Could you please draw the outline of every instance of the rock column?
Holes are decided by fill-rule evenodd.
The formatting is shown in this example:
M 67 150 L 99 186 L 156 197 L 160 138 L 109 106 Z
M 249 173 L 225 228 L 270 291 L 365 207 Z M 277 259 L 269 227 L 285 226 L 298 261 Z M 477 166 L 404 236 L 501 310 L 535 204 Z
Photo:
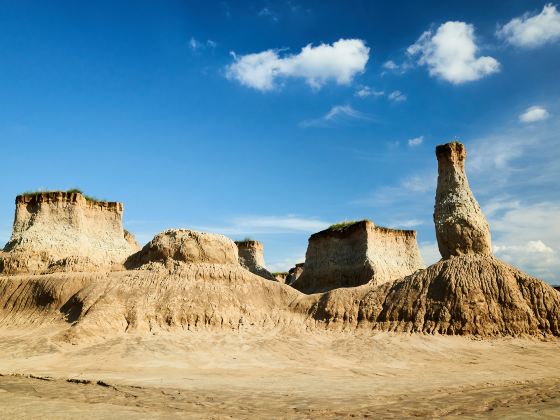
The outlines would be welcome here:
M 444 259 L 454 256 L 474 253 L 490 255 L 492 251 L 489 225 L 470 189 L 465 172 L 466 149 L 464 145 L 458 142 L 453 142 L 435 147 L 438 164 L 438 179 L 434 215 L 434 220 L 437 240 L 440 253 Z

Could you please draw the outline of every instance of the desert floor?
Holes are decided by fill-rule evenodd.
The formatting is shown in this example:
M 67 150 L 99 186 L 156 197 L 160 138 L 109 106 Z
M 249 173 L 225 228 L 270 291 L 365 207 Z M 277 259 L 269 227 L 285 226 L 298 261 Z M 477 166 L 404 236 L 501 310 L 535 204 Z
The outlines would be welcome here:
M 95 343 L 71 345 L 60 341 L 55 327 L 24 331 L 0 330 L 0 418 L 75 418 L 85 416 L 111 418 L 136 417 L 141 418 L 194 417 L 199 418 L 380 416 L 384 417 L 433 416 L 560 417 L 560 340 L 542 341 L 534 339 L 502 339 L 478 340 L 470 338 L 362 332 L 355 333 L 266 331 L 157 333 L 147 337 L 128 334 Z

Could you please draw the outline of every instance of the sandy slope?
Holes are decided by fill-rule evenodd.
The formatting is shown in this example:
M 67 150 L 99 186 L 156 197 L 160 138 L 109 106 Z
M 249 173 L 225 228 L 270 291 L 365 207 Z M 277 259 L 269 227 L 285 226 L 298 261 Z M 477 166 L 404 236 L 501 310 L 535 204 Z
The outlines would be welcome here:
M 123 334 L 97 344 L 65 344 L 54 338 L 60 332 L 51 326 L 27 331 L 5 329 L 0 332 L 0 373 L 8 376 L 0 376 L 0 404 L 3 416 L 12 417 L 74 417 L 85 412 L 106 417 L 137 416 L 141 417 L 189 415 L 194 417 L 331 416 L 376 414 L 386 416 L 476 415 L 481 414 L 551 415 L 560 413 L 560 342 L 508 338 L 485 340 L 457 337 L 376 333 L 336 333 L 330 332 L 288 333 L 280 329 L 241 331 L 237 333 L 211 332 L 158 333 L 152 336 Z M 49 381 L 10 375 L 15 373 L 59 379 Z M 68 383 L 67 378 L 90 380 L 89 384 Z M 96 385 L 97 380 L 112 386 Z

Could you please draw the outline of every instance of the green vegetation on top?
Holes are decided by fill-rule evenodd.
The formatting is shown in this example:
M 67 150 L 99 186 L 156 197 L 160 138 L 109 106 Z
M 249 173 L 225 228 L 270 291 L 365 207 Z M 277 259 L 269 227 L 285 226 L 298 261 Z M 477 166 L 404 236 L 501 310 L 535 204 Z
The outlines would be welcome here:
M 80 189 L 74 188 L 66 191 L 56 190 L 42 190 L 30 191 L 26 191 L 20 194 L 21 196 L 28 197 L 32 197 L 37 196 L 41 194 L 48 193 L 78 193 L 83 195 L 86 200 L 94 202 L 107 201 L 96 197 L 84 194 Z
M 243 242 L 251 242 L 256 241 L 252 238 L 247 236 L 247 237 L 244 238 L 240 241 Z
M 329 227 L 329 230 L 334 231 L 340 231 L 344 230 L 349 227 L 358 223 L 364 222 L 366 220 L 362 220 L 358 221 L 344 221 L 334 224 Z

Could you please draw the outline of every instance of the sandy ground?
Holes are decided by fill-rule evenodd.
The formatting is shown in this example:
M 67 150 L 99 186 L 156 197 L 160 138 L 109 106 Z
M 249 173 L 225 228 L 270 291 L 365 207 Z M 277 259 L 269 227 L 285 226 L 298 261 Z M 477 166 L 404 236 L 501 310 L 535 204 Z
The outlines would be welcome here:
M 0 330 L 0 418 L 75 418 L 87 415 L 108 418 L 136 417 L 141 418 L 193 417 L 197 418 L 332 417 L 357 416 L 393 417 L 432 416 L 560 417 L 560 340 L 542 341 L 534 339 L 509 339 L 477 340 L 469 338 L 379 333 L 344 333 L 322 332 L 295 334 L 284 331 L 202 332 L 162 333 L 146 336 L 124 335 L 93 344 L 69 345 L 56 340 L 57 332 L 51 327 L 27 332 Z

